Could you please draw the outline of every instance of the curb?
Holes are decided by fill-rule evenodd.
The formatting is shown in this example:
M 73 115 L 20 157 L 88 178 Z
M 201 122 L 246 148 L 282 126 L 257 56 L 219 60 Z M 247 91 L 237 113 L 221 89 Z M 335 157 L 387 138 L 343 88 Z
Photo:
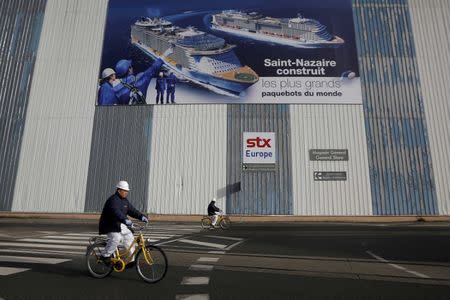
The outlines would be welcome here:
M 258 216 L 234 215 L 230 215 L 231 222 L 345 222 L 368 223 L 410 222 L 450 222 L 450 216 L 294 216 L 290 215 Z M 98 220 L 101 214 L 97 213 L 44 213 L 14 212 L 0 212 L 0 218 L 37 219 L 61 219 L 84 220 Z M 187 222 L 198 222 L 204 215 L 172 215 L 154 214 L 148 213 L 150 219 L 154 221 Z

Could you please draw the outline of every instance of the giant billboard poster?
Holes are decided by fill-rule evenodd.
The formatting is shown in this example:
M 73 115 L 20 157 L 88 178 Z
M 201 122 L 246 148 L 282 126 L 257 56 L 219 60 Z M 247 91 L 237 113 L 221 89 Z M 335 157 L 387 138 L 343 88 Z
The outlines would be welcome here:
M 172 104 L 187 104 L 202 103 L 219 104 L 230 103 L 239 104 L 254 103 L 361 104 L 362 100 L 351 0 L 272 0 L 268 1 L 252 0 L 224 0 L 220 1 L 200 0 L 191 1 L 179 0 L 109 0 L 99 78 L 97 105 Z

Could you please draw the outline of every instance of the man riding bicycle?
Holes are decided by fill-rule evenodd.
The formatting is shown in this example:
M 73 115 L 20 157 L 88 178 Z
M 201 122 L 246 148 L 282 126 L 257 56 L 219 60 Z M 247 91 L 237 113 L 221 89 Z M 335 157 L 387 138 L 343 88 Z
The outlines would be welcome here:
M 132 206 L 127 197 L 130 190 L 129 185 L 126 181 L 119 181 L 116 187 L 116 193 L 107 200 L 102 211 L 99 223 L 99 234 L 107 234 L 108 241 L 102 253 L 102 259 L 105 263 L 109 264 L 111 260 L 111 256 L 114 252 L 118 245 L 122 242 L 125 247 L 129 248 L 134 239 L 132 232 L 127 228 L 132 226 L 132 222 L 126 217 L 129 215 L 146 223 L 148 222 L 148 218 L 143 214 Z M 129 263 L 130 267 L 134 262 L 134 256 Z M 134 247 L 132 248 L 130 253 L 133 253 Z
M 219 216 L 222 212 L 222 210 L 215 205 L 216 201 L 216 198 L 212 198 L 212 199 L 208 206 L 208 216 L 211 218 L 212 222 L 210 228 L 215 228 L 218 218 L 218 214 Z

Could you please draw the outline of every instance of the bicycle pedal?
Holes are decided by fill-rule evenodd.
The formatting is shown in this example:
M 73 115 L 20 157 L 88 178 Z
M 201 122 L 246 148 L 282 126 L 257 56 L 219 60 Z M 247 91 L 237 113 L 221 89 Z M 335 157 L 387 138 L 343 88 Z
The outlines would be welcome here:
M 108 265 L 112 263 L 111 258 L 112 257 L 108 257 L 100 256 L 100 262 L 105 263 L 103 264 Z

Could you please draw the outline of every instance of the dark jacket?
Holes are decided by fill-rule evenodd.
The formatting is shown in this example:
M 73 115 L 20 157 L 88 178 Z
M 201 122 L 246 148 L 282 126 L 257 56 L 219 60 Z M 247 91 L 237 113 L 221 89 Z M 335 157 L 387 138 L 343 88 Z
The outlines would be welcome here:
M 166 87 L 166 78 L 162 77 L 157 77 L 156 82 L 155 89 L 158 91 L 165 91 Z
M 177 80 L 175 75 L 173 73 L 171 74 L 166 78 L 167 90 L 168 91 L 174 91 L 175 89 L 176 84 L 176 80 Z
M 208 215 L 210 216 L 215 215 L 215 212 L 219 212 L 220 210 L 216 205 L 215 207 L 215 202 L 213 201 L 212 200 L 208 206 Z
M 121 232 L 120 224 L 123 223 L 125 224 L 125 219 L 126 221 L 128 215 L 140 220 L 142 219 L 143 214 L 133 207 L 129 201 L 125 198 L 121 198 L 117 191 L 116 193 L 109 198 L 106 202 L 103 209 L 100 219 L 99 224 L 99 234 L 106 234 L 110 232 Z

